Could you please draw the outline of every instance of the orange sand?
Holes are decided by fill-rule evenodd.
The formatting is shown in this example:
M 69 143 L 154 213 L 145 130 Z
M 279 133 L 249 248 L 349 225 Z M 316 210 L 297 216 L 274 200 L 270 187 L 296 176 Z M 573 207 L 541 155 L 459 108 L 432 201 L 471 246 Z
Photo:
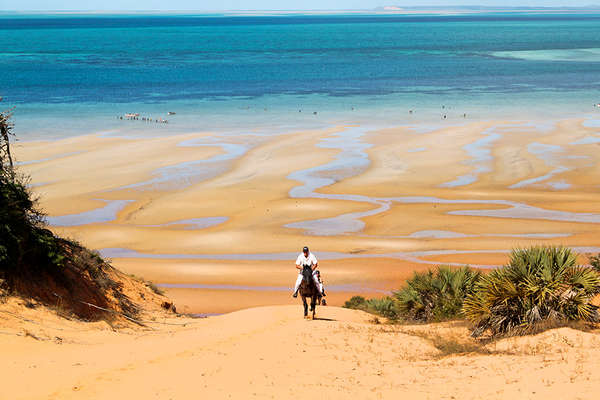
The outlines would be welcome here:
M 331 307 L 320 307 L 316 321 L 304 321 L 298 305 L 254 308 L 216 317 L 196 320 L 175 318 L 159 321 L 178 325 L 153 324 L 154 330 L 130 330 L 115 332 L 100 324 L 89 325 L 57 318 L 41 310 L 30 310 L 23 313 L 29 321 L 7 319 L 0 344 L 2 370 L 1 399 L 198 399 L 347 398 L 370 399 L 406 398 L 415 399 L 484 399 L 590 399 L 596 397 L 600 378 L 600 336 L 595 332 L 582 332 L 566 328 L 551 330 L 536 336 L 500 340 L 482 349 L 490 353 L 446 354 L 435 347 L 435 337 L 441 337 L 449 343 L 469 343 L 468 330 L 459 323 L 451 323 L 411 326 L 376 325 L 370 322 L 373 317 L 362 312 Z

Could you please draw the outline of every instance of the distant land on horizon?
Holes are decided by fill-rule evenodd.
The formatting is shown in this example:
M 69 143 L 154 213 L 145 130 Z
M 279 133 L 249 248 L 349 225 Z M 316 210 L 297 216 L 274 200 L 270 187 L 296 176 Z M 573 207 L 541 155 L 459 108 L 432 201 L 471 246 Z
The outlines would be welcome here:
M 595 10 L 600 9 L 600 5 L 590 4 L 583 6 L 504 6 L 494 6 L 472 5 L 458 5 L 436 6 L 412 6 L 392 5 L 388 5 L 374 8 L 374 10 L 421 10 L 482 10 L 486 11 L 503 10 L 515 10 L 519 11 L 523 10 L 527 11 L 532 10 L 586 10 L 591 9 Z

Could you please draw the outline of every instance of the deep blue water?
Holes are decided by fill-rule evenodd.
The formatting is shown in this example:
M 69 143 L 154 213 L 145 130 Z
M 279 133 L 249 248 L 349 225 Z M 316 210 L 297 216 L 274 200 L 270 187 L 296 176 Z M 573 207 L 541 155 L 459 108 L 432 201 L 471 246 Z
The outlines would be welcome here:
M 482 117 L 506 109 L 556 114 L 556 110 L 592 112 L 592 103 L 600 102 L 600 14 L 549 15 L 508 13 L 449 16 L 315 15 L 275 16 L 179 15 L 98 15 L 92 16 L 0 15 L 0 92 L 5 104 L 17 106 L 16 115 L 29 130 L 44 130 L 51 119 L 60 117 L 65 130 L 119 128 L 117 121 L 101 122 L 127 111 L 161 114 L 176 108 L 180 126 L 192 127 L 201 119 L 200 127 L 235 124 L 290 125 L 315 122 L 314 111 L 326 122 L 389 116 L 410 109 L 423 110 L 423 114 L 435 119 L 442 104 L 449 105 L 456 115 L 466 112 Z M 63 119 L 76 113 L 78 120 Z

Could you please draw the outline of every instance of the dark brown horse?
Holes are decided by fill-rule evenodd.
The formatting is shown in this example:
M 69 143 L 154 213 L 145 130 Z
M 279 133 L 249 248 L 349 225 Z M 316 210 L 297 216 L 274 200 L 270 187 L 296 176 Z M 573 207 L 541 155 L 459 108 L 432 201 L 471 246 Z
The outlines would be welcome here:
M 303 278 L 301 283 L 299 287 L 299 292 L 302 298 L 304 309 L 304 317 L 307 318 L 308 316 L 308 309 L 307 298 L 311 299 L 310 305 L 311 307 L 310 309 L 312 313 L 312 319 L 314 319 L 316 310 L 316 306 L 322 296 L 320 290 L 316 285 L 312 276 L 313 272 L 311 267 L 307 265 L 303 266 L 302 274 Z

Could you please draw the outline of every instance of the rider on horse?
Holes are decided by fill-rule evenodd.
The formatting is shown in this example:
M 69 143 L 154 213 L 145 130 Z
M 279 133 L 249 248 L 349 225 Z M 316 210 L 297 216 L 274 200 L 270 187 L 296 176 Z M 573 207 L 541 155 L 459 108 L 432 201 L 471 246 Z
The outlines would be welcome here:
M 316 286 L 319 291 L 325 296 L 324 291 L 322 285 L 319 281 L 317 274 L 316 268 L 318 267 L 318 262 L 314 254 L 310 253 L 309 248 L 305 246 L 302 251 L 297 258 L 296 262 L 296 266 L 299 274 L 295 286 L 294 290 L 293 297 L 297 297 L 299 287 L 303 279 L 302 272 L 304 266 L 310 266 L 313 272 L 313 279 Z

